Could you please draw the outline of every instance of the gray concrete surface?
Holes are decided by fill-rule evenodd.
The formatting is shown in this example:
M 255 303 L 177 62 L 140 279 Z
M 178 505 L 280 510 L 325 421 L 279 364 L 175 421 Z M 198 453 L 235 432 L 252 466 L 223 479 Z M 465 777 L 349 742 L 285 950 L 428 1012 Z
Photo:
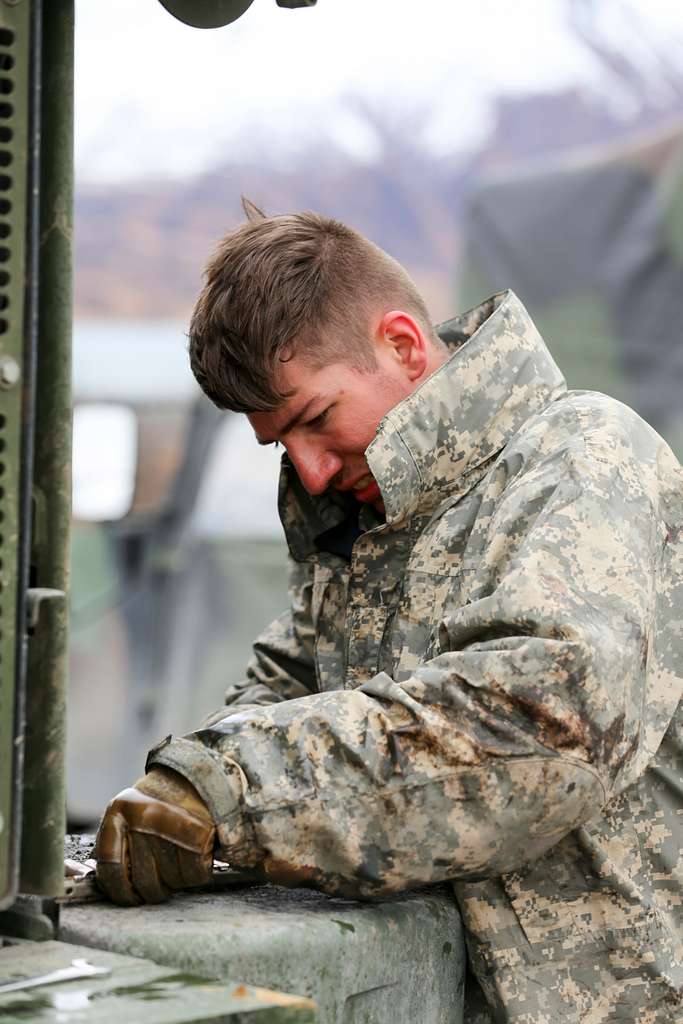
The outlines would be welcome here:
M 151 959 L 158 963 L 216 979 L 237 978 L 246 983 L 312 997 L 318 1005 L 317 1024 L 461 1024 L 465 957 L 460 917 L 448 886 L 436 887 L 371 904 L 332 898 L 309 890 L 260 886 L 220 891 L 179 894 L 164 905 L 128 909 L 105 903 L 66 905 L 62 910 L 59 938 L 65 941 Z

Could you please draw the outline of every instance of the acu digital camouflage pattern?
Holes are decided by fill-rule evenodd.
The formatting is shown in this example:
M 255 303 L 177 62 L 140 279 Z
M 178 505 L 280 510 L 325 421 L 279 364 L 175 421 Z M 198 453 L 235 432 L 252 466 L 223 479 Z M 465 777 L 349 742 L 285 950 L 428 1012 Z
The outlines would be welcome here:
M 309 497 L 285 464 L 280 505 L 293 557 L 292 609 L 259 637 L 246 681 L 228 691 L 233 708 L 216 713 L 203 730 L 158 746 L 148 763 L 172 766 L 193 781 L 215 815 L 224 857 L 240 868 L 262 867 L 266 876 L 363 899 L 450 878 L 466 925 L 472 967 L 499 1022 L 662 1022 L 682 1018 L 683 952 L 681 945 L 681 633 L 681 470 L 665 443 L 629 409 L 599 394 L 571 393 L 520 302 L 509 291 L 440 329 L 454 356 L 383 420 L 366 456 L 386 501 L 386 524 L 364 506 L 351 561 L 336 553 L 350 511 L 337 496 Z M 484 1019 L 472 1005 L 468 1021 Z

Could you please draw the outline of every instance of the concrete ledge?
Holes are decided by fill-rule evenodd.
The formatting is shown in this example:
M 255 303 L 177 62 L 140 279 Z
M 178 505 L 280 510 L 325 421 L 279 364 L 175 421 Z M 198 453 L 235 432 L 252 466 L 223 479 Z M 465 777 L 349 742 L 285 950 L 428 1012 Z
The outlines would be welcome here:
M 180 894 L 164 905 L 127 909 L 104 903 L 68 905 L 61 910 L 60 940 L 150 959 L 164 965 L 218 979 L 237 978 L 250 984 L 312 997 L 318 1005 L 317 1024 L 461 1024 L 465 959 L 460 917 L 449 887 L 441 886 L 370 904 L 337 899 L 309 890 L 262 886 L 225 891 Z

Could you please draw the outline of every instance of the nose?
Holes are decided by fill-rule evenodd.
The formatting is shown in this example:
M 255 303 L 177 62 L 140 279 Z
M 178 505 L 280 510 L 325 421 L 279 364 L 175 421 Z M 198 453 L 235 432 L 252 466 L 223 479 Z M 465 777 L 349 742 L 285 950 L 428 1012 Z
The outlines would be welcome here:
M 343 464 L 341 459 L 337 454 L 313 444 L 297 442 L 286 444 L 289 457 L 304 487 L 309 494 L 316 495 L 323 493 L 341 470 Z

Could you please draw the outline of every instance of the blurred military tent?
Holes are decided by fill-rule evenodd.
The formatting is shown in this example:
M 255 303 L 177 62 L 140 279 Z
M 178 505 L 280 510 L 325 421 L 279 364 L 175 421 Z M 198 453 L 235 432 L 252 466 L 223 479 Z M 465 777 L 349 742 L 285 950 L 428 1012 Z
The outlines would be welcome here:
M 582 150 L 553 162 L 536 163 L 508 175 L 487 175 L 473 190 L 466 210 L 458 305 L 466 309 L 497 290 L 510 287 L 522 298 L 572 388 L 600 390 L 628 403 L 663 434 L 681 457 L 683 448 L 683 126 L 678 124 L 657 136 L 615 148 Z

